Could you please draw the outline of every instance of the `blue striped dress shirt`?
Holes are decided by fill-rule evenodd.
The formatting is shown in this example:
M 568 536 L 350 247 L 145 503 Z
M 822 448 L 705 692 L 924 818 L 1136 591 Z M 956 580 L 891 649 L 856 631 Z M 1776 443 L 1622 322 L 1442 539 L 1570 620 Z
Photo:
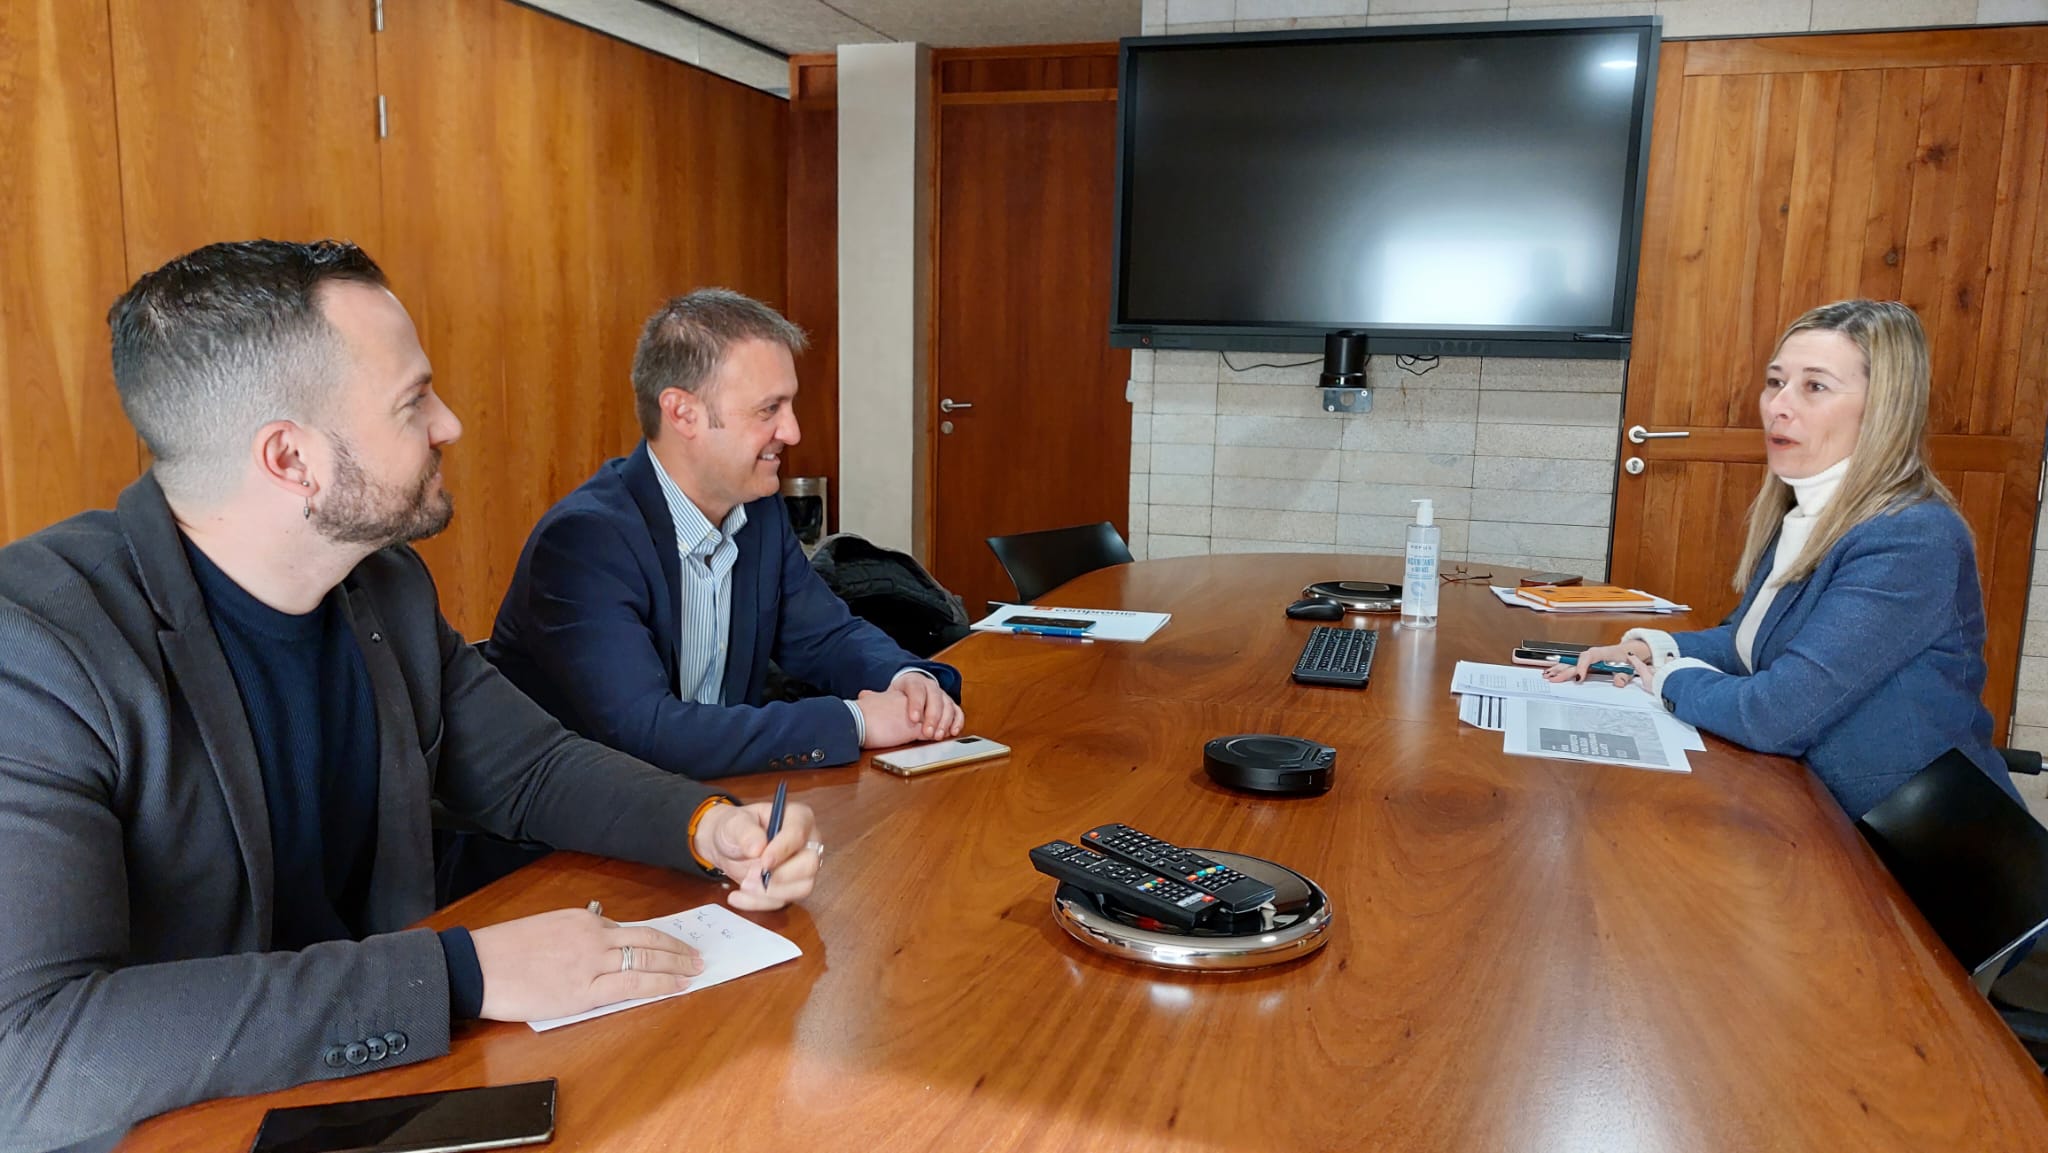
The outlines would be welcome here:
M 656 459 L 654 469 L 671 514 L 680 556 L 681 585 L 677 660 L 679 697 L 702 704 L 721 705 L 731 618 L 731 571 L 737 557 L 736 535 L 746 523 L 745 505 L 736 505 L 716 528 L 701 510 L 688 498 Z
M 717 528 L 680 488 L 657 459 L 649 455 L 672 518 L 680 559 L 680 603 L 677 660 L 679 697 L 702 704 L 722 705 L 732 613 L 731 571 L 739 553 L 735 535 L 746 525 L 745 505 L 736 505 Z M 866 742 L 865 724 L 856 702 L 846 701 L 859 741 Z

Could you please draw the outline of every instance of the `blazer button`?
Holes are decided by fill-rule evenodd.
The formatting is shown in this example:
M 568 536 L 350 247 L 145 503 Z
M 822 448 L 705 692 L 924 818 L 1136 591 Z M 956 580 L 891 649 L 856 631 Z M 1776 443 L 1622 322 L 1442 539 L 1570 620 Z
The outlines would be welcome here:
M 382 1061 L 388 1054 L 388 1047 L 381 1037 L 372 1036 L 365 1039 L 364 1043 L 372 1061 Z
M 383 1034 L 383 1040 L 390 1055 L 394 1057 L 398 1056 L 405 1052 L 409 1044 L 408 1037 L 402 1032 L 394 1031 Z
M 369 1058 L 369 1052 L 367 1046 L 359 1041 L 348 1044 L 344 1050 L 344 1057 L 348 1064 L 358 1066 L 365 1064 Z
M 325 1065 L 330 1068 L 343 1068 L 346 1063 L 343 1047 L 339 1045 L 334 1045 L 327 1048 L 323 1054 L 323 1060 Z
M 813 761 L 822 761 L 824 754 L 823 750 L 821 748 L 812 750 L 808 758 Z

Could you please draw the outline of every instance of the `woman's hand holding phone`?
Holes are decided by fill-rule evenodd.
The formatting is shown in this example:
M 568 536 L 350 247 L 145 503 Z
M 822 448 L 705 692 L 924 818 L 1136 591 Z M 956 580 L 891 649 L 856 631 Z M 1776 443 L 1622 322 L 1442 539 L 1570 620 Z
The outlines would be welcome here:
M 1632 675 L 1647 685 L 1651 672 L 1649 662 L 1652 655 L 1647 644 L 1639 640 L 1630 640 L 1619 644 L 1591 648 L 1580 654 L 1575 665 L 1559 663 L 1546 668 L 1543 673 L 1545 679 L 1553 682 L 1582 681 L 1592 674 L 1592 665 L 1604 662 L 1616 665 L 1627 665 L 1636 671 Z M 1615 673 L 1612 680 L 1617 686 L 1627 684 L 1632 674 Z

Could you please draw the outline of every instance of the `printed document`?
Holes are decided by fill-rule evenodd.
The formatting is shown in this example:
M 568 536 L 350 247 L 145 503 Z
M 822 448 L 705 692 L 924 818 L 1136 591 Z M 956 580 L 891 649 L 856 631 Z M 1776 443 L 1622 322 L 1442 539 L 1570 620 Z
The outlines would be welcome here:
M 799 957 L 802 951 L 790 940 L 748 921 L 721 904 L 709 904 L 665 917 L 621 925 L 651 927 L 675 937 L 697 949 L 705 966 L 686 988 L 675 993 L 614 1003 L 573 1016 L 530 1022 L 537 1033 L 676 996 L 683 996 Z
M 1673 738 L 1678 735 L 1658 723 L 1669 718 L 1641 710 L 1547 700 L 1507 698 L 1503 705 L 1505 752 L 1516 755 L 1556 758 L 1675 772 L 1690 772 L 1689 763 Z

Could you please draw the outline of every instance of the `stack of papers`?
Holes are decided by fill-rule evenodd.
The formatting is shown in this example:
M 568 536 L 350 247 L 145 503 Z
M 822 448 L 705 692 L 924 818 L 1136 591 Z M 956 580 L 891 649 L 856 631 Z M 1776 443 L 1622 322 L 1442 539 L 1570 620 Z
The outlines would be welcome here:
M 1674 602 L 1654 594 L 1643 593 L 1639 590 L 1628 590 L 1650 597 L 1650 604 L 1637 608 L 1596 607 L 1592 608 L 1552 607 L 1537 604 L 1519 595 L 1517 590 L 1498 586 L 1490 586 L 1493 593 L 1505 604 L 1538 612 L 1571 613 L 1597 612 L 1602 613 L 1641 613 L 1666 614 L 1690 611 L 1690 606 Z
M 1095 621 L 1086 633 L 1086 639 L 1095 639 L 1138 642 L 1146 641 L 1170 620 L 1170 614 L 1106 609 L 1085 609 L 1020 605 L 1004 605 L 987 617 L 971 626 L 974 631 L 1007 632 L 1012 628 L 1006 623 L 1011 617 L 1026 615 L 1040 617 Z
M 1552 683 L 1543 679 L 1540 669 L 1459 661 L 1454 672 L 1452 691 L 1460 696 L 1460 721 L 1503 734 L 1505 751 L 1514 755 L 1556 758 L 1674 772 L 1690 772 L 1685 750 L 1705 750 L 1697 728 L 1671 716 L 1654 698 L 1633 683 L 1621 687 L 1605 681 Z

